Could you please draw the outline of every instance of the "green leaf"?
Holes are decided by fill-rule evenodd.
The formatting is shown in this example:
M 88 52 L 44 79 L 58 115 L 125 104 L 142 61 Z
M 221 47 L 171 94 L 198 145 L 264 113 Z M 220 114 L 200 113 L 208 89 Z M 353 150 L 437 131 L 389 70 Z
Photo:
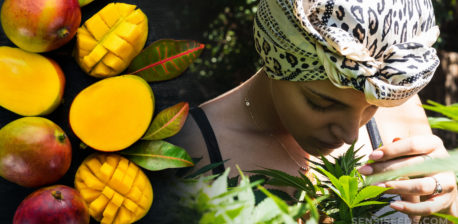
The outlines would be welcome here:
M 147 82 L 168 80 L 178 76 L 183 73 L 196 58 L 198 58 L 205 46 L 195 41 L 179 40 L 164 39 L 156 41 L 143 50 L 140 54 L 135 57 L 129 66 L 128 71 L 129 73 L 138 75 L 145 79 Z
M 261 186 L 258 186 L 259 191 L 260 190 L 275 202 L 275 203 L 278 207 L 283 213 L 287 213 L 288 215 L 288 205 L 282 200 L 276 196 L 271 193 L 267 190 Z
M 353 207 L 357 207 L 371 205 L 386 204 L 388 204 L 388 202 L 374 201 L 366 201 L 362 202 L 353 206 Z
M 169 168 L 174 168 L 194 166 L 192 159 L 184 149 L 164 141 L 159 141 L 154 140 L 150 141 L 139 141 L 133 145 L 122 151 L 119 152 L 138 165 L 148 170 L 154 171 L 161 170 Z
M 203 174 L 213 169 L 214 168 L 222 165 L 230 159 L 225 160 L 220 162 L 218 162 L 209 164 L 190 174 L 184 177 L 185 179 L 194 178 Z
M 384 192 L 390 188 L 386 188 L 377 186 L 367 186 L 358 192 L 358 193 L 352 203 L 352 206 L 355 207 L 354 205 L 355 205 L 361 202 L 362 201 L 376 197 Z
M 452 131 L 458 133 L 458 121 L 449 119 L 444 117 L 428 117 L 428 121 L 431 127 L 431 128 L 435 128 L 440 129 Z
M 337 187 L 336 188 L 340 193 L 344 191 L 342 185 L 341 185 L 339 180 L 333 175 L 329 172 L 320 167 L 318 167 L 316 168 L 322 172 L 322 173 L 328 177 L 331 182 L 333 186 Z
M 94 1 L 95 0 L 78 0 L 78 2 L 80 6 L 81 7 L 82 7 Z
M 355 197 L 358 192 L 358 185 L 357 178 L 348 176 L 341 176 L 339 179 L 339 181 L 341 185 L 344 190 L 344 196 L 346 199 L 346 201 L 350 203 L 349 206 L 349 207 L 353 207 L 350 205 L 354 204 L 352 202 L 355 198 Z
M 458 217 L 456 217 L 451 215 L 438 213 L 434 213 L 432 214 L 439 217 L 446 218 L 448 220 L 453 222 L 454 223 L 458 223 Z
M 419 164 L 403 167 L 398 169 L 380 173 L 369 176 L 366 177 L 365 184 L 369 185 L 372 184 L 390 180 L 396 179 L 400 177 L 411 176 L 424 175 L 448 171 L 458 172 L 458 167 L 455 162 L 458 161 L 458 150 L 449 151 L 450 157 L 442 158 L 434 158 L 430 160 L 427 160 Z
M 143 137 L 142 140 L 159 140 L 167 138 L 172 136 L 176 134 L 180 131 L 184 124 L 188 115 L 189 109 L 189 104 L 186 102 L 180 102 L 180 103 L 162 110 L 155 118 Z
M 427 104 L 428 103 L 432 105 L 423 105 L 423 108 L 440 113 L 454 120 L 457 120 L 458 122 L 458 103 L 453 104 L 451 105 L 445 106 L 439 103 L 435 102 L 431 100 L 427 100 Z
M 300 190 L 309 191 L 313 191 L 313 185 L 310 185 L 302 179 L 297 177 L 292 176 L 282 171 L 271 169 L 267 169 L 263 170 L 259 170 L 247 171 L 247 172 L 259 174 L 268 176 L 273 178 L 266 183 L 277 186 L 290 186 Z

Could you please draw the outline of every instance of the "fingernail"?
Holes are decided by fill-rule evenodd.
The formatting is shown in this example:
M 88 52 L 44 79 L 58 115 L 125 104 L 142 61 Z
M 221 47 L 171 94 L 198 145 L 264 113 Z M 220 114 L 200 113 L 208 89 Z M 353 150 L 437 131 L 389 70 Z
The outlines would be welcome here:
M 372 174 L 373 170 L 373 168 L 372 167 L 368 165 L 365 165 L 361 167 L 358 170 L 360 173 L 364 175 L 368 175 Z
M 387 184 L 381 183 L 377 183 L 379 184 L 375 184 L 375 186 L 384 187 L 385 189 L 386 185 Z
M 394 208 L 392 209 L 400 210 L 404 209 L 404 205 L 398 202 L 392 202 L 390 205 L 390 207 Z
M 401 138 L 397 137 L 396 137 L 391 141 L 394 142 L 401 140 Z
M 374 151 L 369 155 L 369 159 L 376 160 L 381 159 L 383 156 L 383 151 L 380 150 L 376 150 Z

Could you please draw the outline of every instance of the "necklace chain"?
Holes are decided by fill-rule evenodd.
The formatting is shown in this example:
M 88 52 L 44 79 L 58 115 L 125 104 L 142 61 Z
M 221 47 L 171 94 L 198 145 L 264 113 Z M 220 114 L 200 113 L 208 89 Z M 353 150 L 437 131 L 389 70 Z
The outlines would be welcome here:
M 283 143 L 272 133 L 268 133 L 268 135 L 269 137 L 274 139 L 288 155 L 292 161 L 293 161 L 299 166 L 300 170 L 305 172 L 308 171 L 308 166 L 306 165 L 304 166 L 295 159 L 287 149 Z M 250 108 L 251 104 L 251 103 L 248 98 L 249 97 L 245 97 L 244 102 L 250 115 L 251 119 L 256 126 L 259 130 L 262 130 L 259 125 L 258 125 L 252 112 Z M 249 93 L 251 86 L 250 87 L 248 90 L 248 94 Z

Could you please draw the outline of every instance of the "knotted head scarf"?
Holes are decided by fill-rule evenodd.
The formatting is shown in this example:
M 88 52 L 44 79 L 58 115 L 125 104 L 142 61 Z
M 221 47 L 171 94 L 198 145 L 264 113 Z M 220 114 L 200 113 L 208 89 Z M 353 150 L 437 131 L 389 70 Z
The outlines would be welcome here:
M 264 68 L 269 77 L 278 80 L 305 81 L 329 79 L 335 86 L 342 88 L 353 88 L 364 93 L 368 102 L 378 106 L 398 106 L 422 89 L 431 79 L 439 63 L 435 49 L 431 47 L 439 35 L 439 30 L 435 23 L 434 11 L 431 0 L 268 0 L 260 0 L 254 24 L 254 33 L 256 49 L 264 61 Z

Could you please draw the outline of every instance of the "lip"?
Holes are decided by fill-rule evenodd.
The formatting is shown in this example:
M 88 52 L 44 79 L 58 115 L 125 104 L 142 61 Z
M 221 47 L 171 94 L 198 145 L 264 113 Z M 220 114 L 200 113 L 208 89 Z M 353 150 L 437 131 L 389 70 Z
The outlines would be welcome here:
M 329 142 L 322 141 L 318 139 L 316 139 L 317 146 L 322 149 L 334 149 L 339 147 L 343 145 L 344 143 L 343 141 L 339 141 Z

